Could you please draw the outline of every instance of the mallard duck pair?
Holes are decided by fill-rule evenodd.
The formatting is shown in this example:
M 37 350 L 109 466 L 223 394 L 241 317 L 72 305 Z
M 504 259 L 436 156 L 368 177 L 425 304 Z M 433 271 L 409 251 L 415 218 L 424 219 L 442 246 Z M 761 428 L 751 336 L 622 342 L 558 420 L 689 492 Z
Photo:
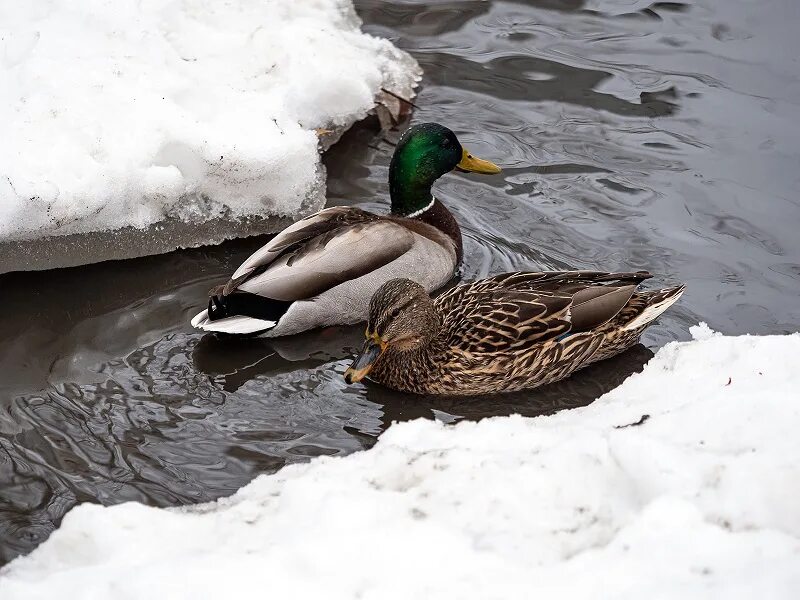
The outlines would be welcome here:
M 389 168 L 391 214 L 379 215 L 350 207 L 328 208 L 293 224 L 248 258 L 225 284 L 211 290 L 208 308 L 192 319 L 192 326 L 208 331 L 273 337 L 298 333 L 312 328 L 369 320 L 366 346 L 345 376 L 352 383 L 366 376 L 395 389 L 417 393 L 470 394 L 517 390 L 555 381 L 590 363 L 617 354 L 635 343 L 642 331 L 682 293 L 682 287 L 649 292 L 636 292 L 637 284 L 651 275 L 643 273 L 556 272 L 507 274 L 457 287 L 432 301 L 429 294 L 451 280 L 463 257 L 461 231 L 453 215 L 430 191 L 435 180 L 454 169 L 487 174 L 500 173 L 500 168 L 469 153 L 449 129 L 433 122 L 412 127 L 400 138 Z

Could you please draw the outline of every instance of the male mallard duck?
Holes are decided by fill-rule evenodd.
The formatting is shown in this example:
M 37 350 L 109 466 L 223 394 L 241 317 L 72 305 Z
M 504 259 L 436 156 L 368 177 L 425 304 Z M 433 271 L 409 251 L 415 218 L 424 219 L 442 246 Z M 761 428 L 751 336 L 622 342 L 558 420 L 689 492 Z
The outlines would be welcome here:
M 208 308 L 192 318 L 192 325 L 203 330 L 239 334 L 263 333 L 270 337 L 292 334 L 318 327 L 359 322 L 366 319 L 369 299 L 379 286 L 390 279 L 412 273 L 426 291 L 436 290 L 451 279 L 462 258 L 462 241 L 459 227 L 451 212 L 431 194 L 432 183 L 455 168 L 466 171 L 491 174 L 500 172 L 500 168 L 490 162 L 476 158 L 464 149 L 453 132 L 440 124 L 426 123 L 412 127 L 401 137 L 391 160 L 389 174 L 391 215 L 379 215 L 349 207 L 328 208 L 295 223 L 284 230 L 246 260 L 227 283 L 211 290 Z
M 648 272 L 618 273 L 574 271 L 570 272 L 527 272 L 509 273 L 456 287 L 432 300 L 423 287 L 407 279 L 394 279 L 381 286 L 371 300 L 364 348 L 344 375 L 349 384 L 367 377 L 397 390 L 421 394 L 469 395 L 514 391 L 554 382 L 593 362 L 611 357 L 634 345 L 647 326 L 679 298 L 684 289 L 683 285 L 654 291 L 638 291 L 638 283 L 652 276 Z

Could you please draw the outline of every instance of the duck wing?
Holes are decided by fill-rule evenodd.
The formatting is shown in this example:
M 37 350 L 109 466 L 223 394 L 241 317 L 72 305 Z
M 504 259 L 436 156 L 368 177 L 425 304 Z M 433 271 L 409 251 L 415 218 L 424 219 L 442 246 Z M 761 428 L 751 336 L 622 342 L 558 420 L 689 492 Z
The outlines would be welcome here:
M 245 260 L 237 269 L 225 285 L 211 290 L 209 296 L 221 295 L 226 296 L 240 288 L 243 283 L 265 272 L 279 257 L 301 250 L 303 245 L 320 236 L 330 236 L 337 231 L 350 225 L 369 223 L 380 220 L 380 216 L 353 207 L 332 207 L 318 212 L 296 222 L 279 233 L 275 237 Z
M 486 352 L 515 351 L 569 334 L 589 331 L 610 320 L 628 303 L 640 281 L 650 277 L 650 273 L 612 273 L 589 271 L 572 271 L 568 272 L 545 272 L 509 273 L 454 288 L 436 299 L 436 305 L 443 317 L 443 327 L 449 334 L 449 345 L 467 352 Z
M 246 277 L 236 284 L 235 291 L 246 292 L 275 300 L 289 302 L 311 298 L 340 284 L 363 276 L 397 259 L 411 249 L 415 240 L 414 234 L 400 224 L 379 218 L 351 224 L 341 224 L 298 242 L 289 240 L 281 251 L 266 264 L 261 264 L 249 270 Z

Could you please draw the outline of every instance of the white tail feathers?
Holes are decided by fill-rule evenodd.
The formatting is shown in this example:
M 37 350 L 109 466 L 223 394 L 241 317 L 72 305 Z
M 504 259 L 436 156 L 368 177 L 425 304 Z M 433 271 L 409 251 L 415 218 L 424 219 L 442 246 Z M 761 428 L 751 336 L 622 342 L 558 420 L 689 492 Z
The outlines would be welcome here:
M 646 307 L 642 312 L 622 327 L 622 330 L 633 330 L 648 324 L 657 318 L 681 297 L 684 290 L 683 286 L 671 290 L 667 290 L 663 298 Z
M 244 316 L 233 316 L 211 321 L 208 317 L 208 311 L 204 310 L 196 315 L 191 321 L 191 325 L 196 328 L 206 331 L 234 334 L 247 334 L 259 332 L 274 328 L 277 322 L 273 321 L 257 319 Z

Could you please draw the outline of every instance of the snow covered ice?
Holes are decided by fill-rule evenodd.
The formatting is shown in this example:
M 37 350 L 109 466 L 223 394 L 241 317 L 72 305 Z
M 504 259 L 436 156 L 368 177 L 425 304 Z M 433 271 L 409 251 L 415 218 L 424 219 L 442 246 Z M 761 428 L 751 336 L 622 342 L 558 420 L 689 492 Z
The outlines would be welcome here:
M 258 478 L 230 498 L 191 508 L 163 510 L 130 503 L 108 508 L 86 504 L 73 509 L 50 539 L 28 556 L 13 561 L 0 575 L 3 600 L 63 597 L 76 598 L 235 598 L 273 596 L 284 598 L 539 598 L 796 598 L 800 585 L 800 407 L 799 336 L 725 337 L 698 326 L 694 341 L 665 345 L 643 371 L 587 407 L 538 418 L 506 417 L 449 425 L 422 420 L 391 426 L 373 449 L 341 458 L 325 457 Z
M 331 130 L 330 141 L 373 108 L 382 88 L 410 98 L 420 72 L 415 60 L 386 41 L 364 34 L 350 0 L 243 0 L 221 4 L 204 0 L 41 1 L 35 2 L 0 2 L 0 217 L 0 243 L 9 252 L 13 241 L 32 249 L 31 240 L 73 237 L 98 232 L 129 232 L 128 238 L 105 238 L 72 249 L 82 262 L 159 252 L 285 225 L 274 217 L 295 218 L 323 207 L 325 189 L 317 129 Z M 66 257 L 33 258 L 23 267 L 46 266 Z M 6 258 L 0 271 L 15 267 Z

